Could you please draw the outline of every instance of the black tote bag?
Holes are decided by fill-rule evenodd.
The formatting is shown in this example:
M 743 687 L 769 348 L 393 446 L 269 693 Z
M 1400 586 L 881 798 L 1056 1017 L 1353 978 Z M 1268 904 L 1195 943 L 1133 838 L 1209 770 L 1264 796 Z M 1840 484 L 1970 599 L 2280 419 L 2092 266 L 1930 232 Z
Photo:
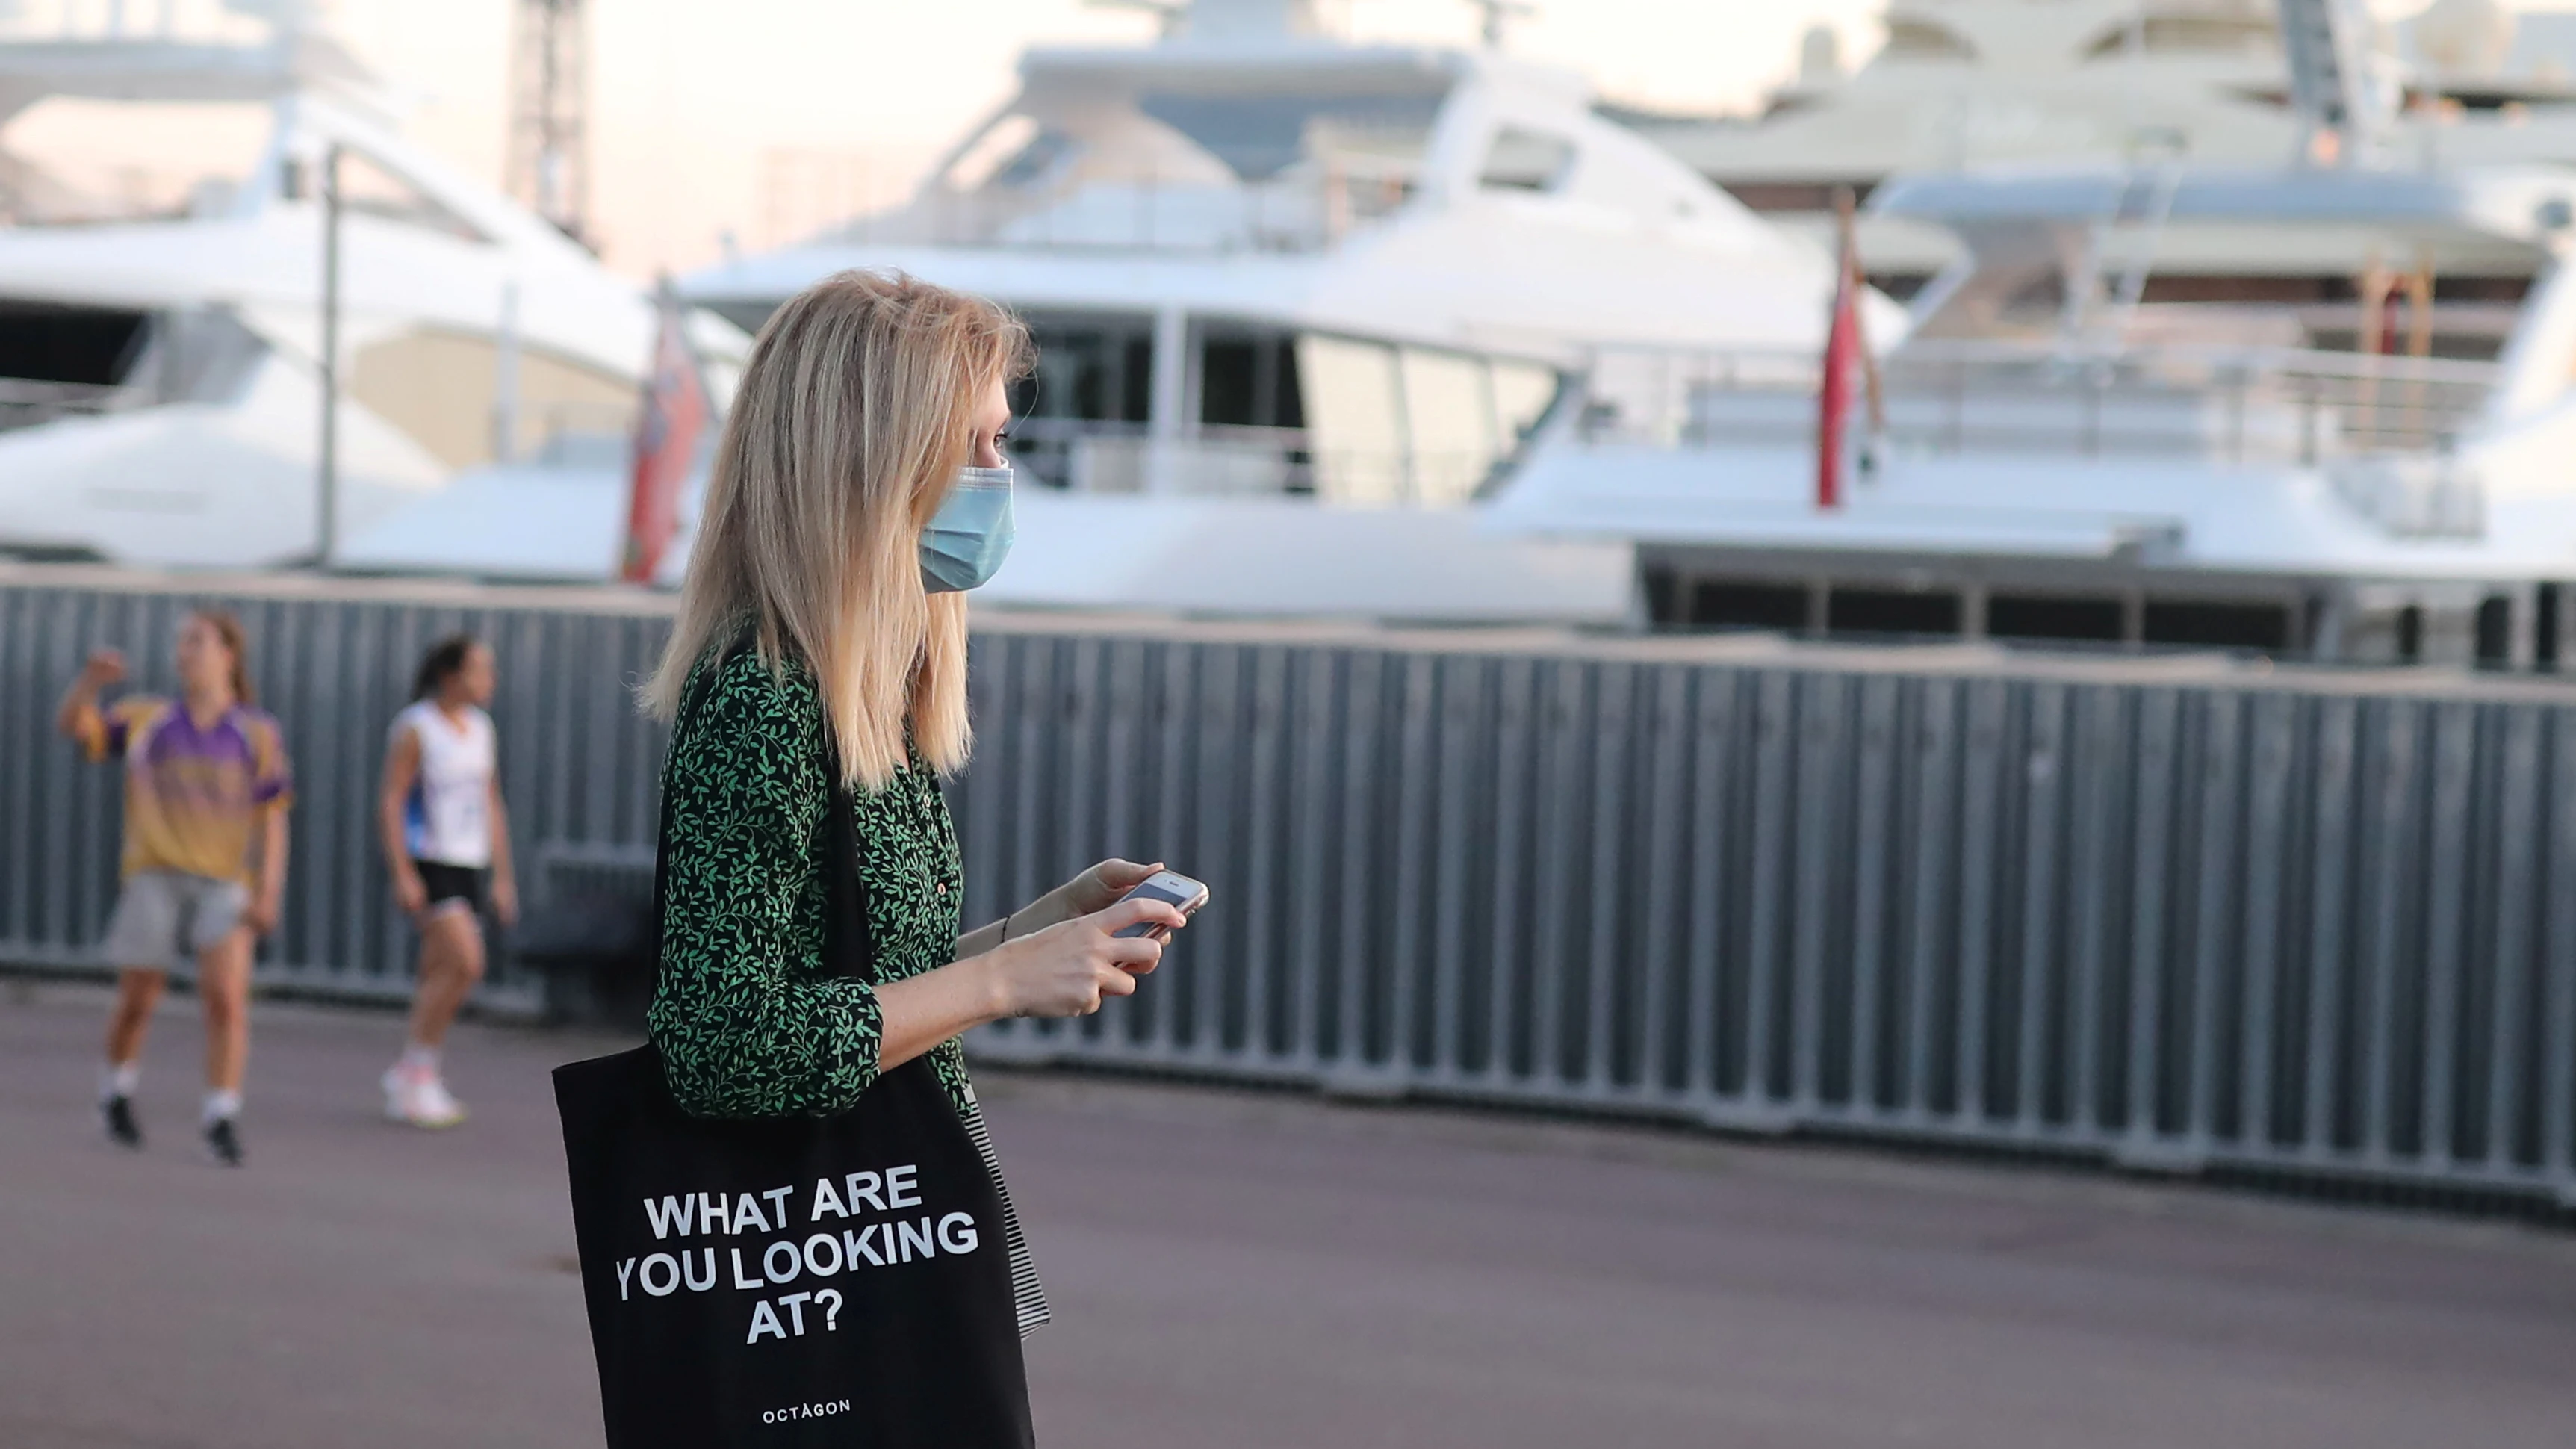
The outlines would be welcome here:
M 852 1110 L 834 1116 L 746 1120 L 690 1118 L 671 1098 L 658 1052 L 650 1045 L 555 1071 L 582 1276 L 595 1347 L 609 1449 L 727 1449 L 731 1446 L 939 1446 L 943 1449 L 1020 1449 L 1033 1443 L 1001 1190 L 927 1059 L 916 1059 L 881 1075 Z M 850 800 L 836 789 L 828 828 L 826 967 L 854 975 L 871 959 Z M 656 935 L 664 891 L 657 867 Z

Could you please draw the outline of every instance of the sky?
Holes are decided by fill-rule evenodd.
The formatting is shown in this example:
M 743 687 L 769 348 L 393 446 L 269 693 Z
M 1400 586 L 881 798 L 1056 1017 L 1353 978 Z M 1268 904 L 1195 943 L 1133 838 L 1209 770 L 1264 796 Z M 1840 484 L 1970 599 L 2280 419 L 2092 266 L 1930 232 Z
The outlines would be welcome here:
M 1016 54 L 1031 43 L 1141 44 L 1154 33 L 1149 16 L 1067 0 L 722 0 L 591 0 L 593 218 L 609 264 L 637 276 L 715 260 L 728 233 L 746 250 L 774 245 L 811 230 L 834 201 L 893 197 L 975 119 L 1010 97 Z M 1830 23 L 1845 35 L 1847 55 L 1875 48 L 1877 0 L 1541 0 L 1536 17 L 1514 27 L 1512 50 L 1581 69 L 1617 98 L 1696 109 L 1746 105 L 1792 73 L 1800 35 L 1812 23 Z M 364 56 L 417 97 L 407 132 L 480 176 L 501 174 L 510 7 L 506 0 L 337 0 L 338 26 Z M 1473 41 L 1478 12 L 1461 0 L 1330 0 L 1356 37 Z

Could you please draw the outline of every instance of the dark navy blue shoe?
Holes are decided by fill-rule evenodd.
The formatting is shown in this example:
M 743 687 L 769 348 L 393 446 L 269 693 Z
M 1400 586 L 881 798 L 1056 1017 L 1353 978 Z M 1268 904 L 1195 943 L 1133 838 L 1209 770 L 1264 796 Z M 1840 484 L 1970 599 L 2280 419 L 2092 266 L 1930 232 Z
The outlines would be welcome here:
M 106 1099 L 101 1106 L 106 1133 L 113 1142 L 130 1149 L 141 1149 L 144 1140 L 129 1097 L 120 1094 Z

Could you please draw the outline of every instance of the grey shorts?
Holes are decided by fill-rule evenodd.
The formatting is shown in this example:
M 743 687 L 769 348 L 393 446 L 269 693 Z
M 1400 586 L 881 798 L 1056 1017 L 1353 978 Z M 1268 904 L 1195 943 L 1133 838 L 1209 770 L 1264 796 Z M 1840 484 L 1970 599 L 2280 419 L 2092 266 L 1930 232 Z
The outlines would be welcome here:
M 99 948 L 107 964 L 121 968 L 159 970 L 193 978 L 199 953 L 222 941 L 240 923 L 249 903 L 247 888 L 239 884 L 178 872 L 144 871 L 125 880 Z

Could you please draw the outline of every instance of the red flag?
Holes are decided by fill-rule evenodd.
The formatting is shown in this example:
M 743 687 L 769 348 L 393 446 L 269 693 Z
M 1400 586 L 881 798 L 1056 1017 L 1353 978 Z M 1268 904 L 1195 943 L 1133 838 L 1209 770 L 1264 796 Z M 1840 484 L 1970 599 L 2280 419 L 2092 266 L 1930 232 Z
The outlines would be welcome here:
M 685 335 L 681 305 L 666 279 L 658 296 L 659 327 L 651 372 L 645 382 L 633 442 L 630 506 L 620 577 L 631 583 L 650 583 L 677 531 L 680 495 L 691 472 L 711 408 Z
M 1851 373 L 1860 349 L 1859 299 L 1849 226 L 1845 227 L 1838 261 L 1837 277 L 1823 359 L 1817 450 L 1818 467 L 1816 501 L 1820 511 L 1838 508 L 1842 491 L 1842 449 L 1851 400 Z

